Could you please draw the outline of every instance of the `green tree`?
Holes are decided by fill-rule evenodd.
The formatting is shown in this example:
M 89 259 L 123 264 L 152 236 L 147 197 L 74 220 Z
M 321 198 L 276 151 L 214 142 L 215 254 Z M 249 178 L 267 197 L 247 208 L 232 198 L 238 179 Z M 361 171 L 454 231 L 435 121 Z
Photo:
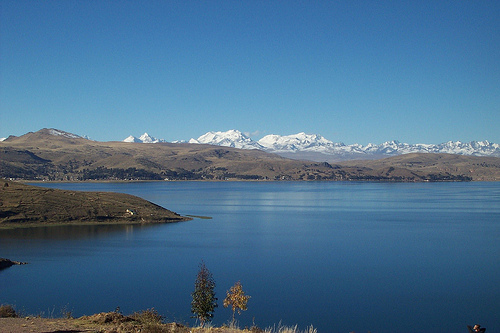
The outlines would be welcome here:
M 200 264 L 200 268 L 195 283 L 195 291 L 191 294 L 193 299 L 191 303 L 191 311 L 194 315 L 193 318 L 198 318 L 202 327 L 206 322 L 210 322 L 214 311 L 217 306 L 217 299 L 215 296 L 215 282 L 211 272 L 206 267 L 203 261 Z
M 232 323 L 234 324 L 235 318 L 235 311 L 237 310 L 239 315 L 243 311 L 247 310 L 247 306 L 248 300 L 252 297 L 245 294 L 242 288 L 240 281 L 236 282 L 227 292 L 227 295 L 223 302 L 224 307 L 228 307 L 231 306 L 233 313 L 232 319 Z

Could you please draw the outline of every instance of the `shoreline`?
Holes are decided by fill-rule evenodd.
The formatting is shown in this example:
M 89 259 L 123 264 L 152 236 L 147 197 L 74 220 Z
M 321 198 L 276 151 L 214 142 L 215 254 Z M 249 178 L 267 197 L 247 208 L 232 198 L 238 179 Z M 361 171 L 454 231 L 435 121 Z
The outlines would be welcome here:
M 188 216 L 182 216 L 182 218 L 177 220 L 152 222 L 133 221 L 121 220 L 113 222 L 107 221 L 108 222 L 90 221 L 64 222 L 30 222 L 26 223 L 20 222 L 8 222 L 0 223 L 0 230 L 9 230 L 27 228 L 47 227 L 70 226 L 82 226 L 97 225 L 101 226 L 128 225 L 156 225 L 172 223 L 185 222 L 193 220 L 195 216 L 192 217 Z
M 101 183 L 158 183 L 162 182 L 167 183 L 192 182 L 209 183 L 236 182 L 245 183 L 255 183 L 284 182 L 291 183 L 295 182 L 300 183 L 304 182 L 309 183 L 361 183 L 413 183 L 417 184 L 426 183 L 478 183 L 482 182 L 487 183 L 493 183 L 500 182 L 500 179 L 482 179 L 460 180 L 453 179 L 433 180 L 395 180 L 389 179 L 385 180 L 381 179 L 360 179 L 338 180 L 323 179 L 321 180 L 306 180 L 286 179 L 282 180 L 268 179 L 228 179 L 224 180 L 216 179 L 203 179 L 181 180 L 37 180 L 15 179 L 8 179 L 11 181 L 27 184 L 55 184 L 62 183 L 60 184 Z

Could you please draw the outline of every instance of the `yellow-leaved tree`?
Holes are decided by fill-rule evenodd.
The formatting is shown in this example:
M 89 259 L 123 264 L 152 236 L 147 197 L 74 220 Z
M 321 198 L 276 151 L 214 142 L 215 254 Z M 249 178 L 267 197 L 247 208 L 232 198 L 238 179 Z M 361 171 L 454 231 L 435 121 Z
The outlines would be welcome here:
M 232 320 L 232 324 L 234 324 L 235 318 L 235 311 L 237 310 L 239 315 L 243 311 L 247 310 L 247 305 L 248 301 L 251 297 L 245 294 L 242 288 L 240 281 L 236 282 L 227 292 L 227 295 L 223 302 L 223 306 L 227 308 L 227 307 L 231 306 L 233 313 Z

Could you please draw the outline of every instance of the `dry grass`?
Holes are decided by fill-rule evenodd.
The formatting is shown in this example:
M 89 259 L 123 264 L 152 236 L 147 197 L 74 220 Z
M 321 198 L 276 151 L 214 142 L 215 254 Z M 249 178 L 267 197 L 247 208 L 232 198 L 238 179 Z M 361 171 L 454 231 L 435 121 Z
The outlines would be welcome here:
M 277 327 L 276 325 L 268 328 L 263 332 L 268 333 L 317 333 L 317 329 L 314 328 L 311 324 L 306 330 L 302 331 L 299 330 L 297 325 L 293 326 L 285 326 L 280 323 L 279 323 Z
M 76 319 L 80 325 L 87 326 L 90 324 L 100 332 L 131 333 L 139 332 L 144 333 L 317 333 L 317 331 L 312 325 L 303 331 L 300 331 L 297 326 L 285 326 L 281 324 L 275 325 L 264 330 L 254 326 L 254 327 L 242 329 L 235 325 L 231 325 L 219 327 L 215 327 L 208 324 L 204 326 L 191 327 L 177 323 L 163 323 L 164 318 L 157 313 L 155 309 L 149 309 L 132 314 L 128 317 L 116 312 L 101 313 Z

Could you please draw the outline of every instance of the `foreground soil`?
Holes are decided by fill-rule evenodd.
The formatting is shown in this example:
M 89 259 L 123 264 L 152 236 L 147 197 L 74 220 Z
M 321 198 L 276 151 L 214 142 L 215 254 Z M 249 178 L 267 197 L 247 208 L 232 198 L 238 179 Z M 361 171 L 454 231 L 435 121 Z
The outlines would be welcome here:
M 26 318 L 0 318 L 0 332 L 5 333 L 26 333 L 31 332 L 40 333 L 59 332 L 57 333 L 68 332 L 104 332 L 88 325 L 78 323 L 73 319 L 56 319 L 36 318 L 28 317 Z
M 16 318 L 0 318 L 0 333 L 77 333 L 81 332 L 104 333 L 186 333 L 206 333 L 210 332 L 217 333 L 251 333 L 264 332 L 258 329 L 249 330 L 245 329 L 243 330 L 231 328 L 192 328 L 176 323 L 146 323 L 133 320 L 129 317 L 114 313 L 101 313 L 92 316 L 88 316 L 74 319 L 58 318 L 54 319 L 34 317 Z

